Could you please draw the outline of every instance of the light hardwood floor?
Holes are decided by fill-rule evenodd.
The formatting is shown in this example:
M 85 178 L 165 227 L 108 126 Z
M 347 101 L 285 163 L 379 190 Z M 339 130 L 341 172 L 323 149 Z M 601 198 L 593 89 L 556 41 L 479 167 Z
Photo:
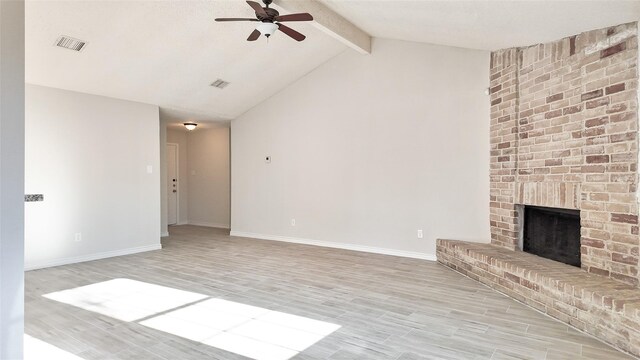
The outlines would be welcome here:
M 339 329 L 297 355 L 294 359 L 392 359 L 407 360 L 430 359 L 625 359 L 631 358 L 598 341 L 454 272 L 434 262 L 318 247 L 232 237 L 225 230 L 191 226 L 179 226 L 170 228 L 171 237 L 163 239 L 163 250 L 27 272 L 26 277 L 26 333 L 87 360 L 96 359 L 247 359 L 241 356 L 146 327 L 136 322 L 125 322 L 46 298 L 41 295 L 117 278 L 125 278 L 193 292 L 341 325 Z

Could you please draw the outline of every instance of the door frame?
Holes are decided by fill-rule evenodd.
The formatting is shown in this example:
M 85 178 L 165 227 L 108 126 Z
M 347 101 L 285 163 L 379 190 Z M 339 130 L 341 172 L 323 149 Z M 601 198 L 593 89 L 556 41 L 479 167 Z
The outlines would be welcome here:
M 166 144 L 167 148 L 170 145 L 175 146 L 176 172 L 176 181 L 178 185 L 176 195 L 176 223 L 171 225 L 180 225 L 180 196 L 181 190 L 180 192 L 181 187 L 180 172 L 179 147 L 179 143 L 173 143 L 167 142 Z M 169 225 L 168 212 L 167 210 L 167 227 Z M 168 198 L 167 200 L 167 209 L 169 205 Z M 168 160 L 168 155 L 167 158 Z

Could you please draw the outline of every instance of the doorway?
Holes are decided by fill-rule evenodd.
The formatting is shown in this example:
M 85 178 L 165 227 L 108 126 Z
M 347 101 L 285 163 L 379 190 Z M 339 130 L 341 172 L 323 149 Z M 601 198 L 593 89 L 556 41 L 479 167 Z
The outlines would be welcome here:
M 163 192 L 161 196 L 164 212 L 162 233 L 169 237 L 170 225 L 190 225 L 230 229 L 230 130 L 227 125 L 209 124 L 203 124 L 193 131 L 187 131 L 182 124 L 167 124 L 163 147 Z
M 176 225 L 178 222 L 178 188 L 179 184 L 178 171 L 178 156 L 179 148 L 178 144 L 168 143 L 167 146 L 167 188 L 167 199 L 168 225 Z

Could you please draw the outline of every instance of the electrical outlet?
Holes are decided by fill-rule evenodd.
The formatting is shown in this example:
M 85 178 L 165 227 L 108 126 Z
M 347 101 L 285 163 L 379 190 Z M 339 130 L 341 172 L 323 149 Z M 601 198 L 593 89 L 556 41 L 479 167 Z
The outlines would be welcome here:
M 423 231 L 424 230 L 420 229 L 418 230 L 417 231 L 417 238 L 422 239 L 423 237 Z
M 290 224 L 291 222 L 291 226 L 296 226 L 296 220 L 295 219 L 291 219 Z
M 75 242 L 81 242 L 82 240 L 82 233 L 75 233 L 74 238 Z

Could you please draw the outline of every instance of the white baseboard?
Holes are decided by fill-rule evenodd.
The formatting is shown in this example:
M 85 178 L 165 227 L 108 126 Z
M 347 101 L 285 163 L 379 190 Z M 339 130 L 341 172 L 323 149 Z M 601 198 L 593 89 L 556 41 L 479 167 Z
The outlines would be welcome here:
M 161 235 L 161 237 L 166 237 L 170 236 L 169 232 L 167 230 L 166 232 L 162 232 Z
M 209 222 L 193 221 L 189 221 L 188 224 L 191 225 L 207 227 L 219 228 L 226 229 L 230 229 L 230 225 L 228 224 L 217 223 Z
M 230 235 L 233 236 L 251 238 L 265 240 L 276 241 L 317 246 L 324 247 L 358 251 L 372 253 L 410 258 L 420 259 L 432 261 L 437 261 L 436 254 L 431 254 L 384 248 L 344 243 L 329 242 L 325 241 L 299 238 L 274 235 L 267 235 L 247 232 L 235 231 L 231 230 Z
M 127 255 L 149 251 L 158 250 L 162 248 L 161 244 L 157 244 L 137 247 L 124 249 L 92 254 L 74 257 L 65 258 L 49 260 L 25 264 L 25 271 L 33 270 L 51 267 L 71 264 L 102 259 L 119 256 Z

